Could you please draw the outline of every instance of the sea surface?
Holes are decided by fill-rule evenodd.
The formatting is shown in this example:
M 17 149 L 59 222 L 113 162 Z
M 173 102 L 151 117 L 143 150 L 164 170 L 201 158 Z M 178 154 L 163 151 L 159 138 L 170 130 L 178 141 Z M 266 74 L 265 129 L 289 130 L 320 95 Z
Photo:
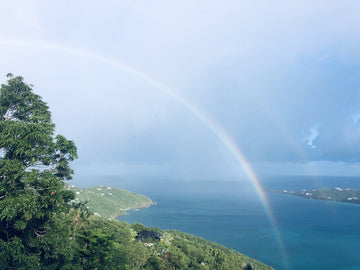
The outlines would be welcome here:
M 121 181 L 114 178 L 103 181 L 108 184 L 135 192 L 141 193 L 151 198 L 158 205 L 148 208 L 128 211 L 128 215 L 119 217 L 119 220 L 131 223 L 138 222 L 151 227 L 180 230 L 218 243 L 261 261 L 277 269 L 303 270 L 308 269 L 342 269 L 351 270 L 360 269 L 360 205 L 313 200 L 271 192 L 275 190 L 296 190 L 320 188 L 325 187 L 360 188 L 360 178 L 340 177 L 263 177 L 261 179 L 272 213 L 266 212 L 264 206 L 251 183 L 244 181 L 164 181 L 157 180 L 147 181 Z

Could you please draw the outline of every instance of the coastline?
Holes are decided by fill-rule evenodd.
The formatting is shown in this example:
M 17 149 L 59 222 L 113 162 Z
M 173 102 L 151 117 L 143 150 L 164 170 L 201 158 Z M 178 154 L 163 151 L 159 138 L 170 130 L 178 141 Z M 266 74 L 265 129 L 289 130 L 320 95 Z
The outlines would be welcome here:
M 324 201 L 330 202 L 341 203 L 356 205 L 360 205 L 360 190 L 347 188 L 345 189 L 337 187 L 335 188 L 313 189 L 311 190 L 293 191 L 284 190 L 280 191 L 268 191 L 281 194 L 290 195 L 307 199 L 319 200 Z
M 94 186 L 87 188 L 79 188 L 73 185 L 65 187 L 73 191 L 76 196 L 75 201 L 86 202 L 86 207 L 92 212 L 96 215 L 106 218 L 114 219 L 119 216 L 126 215 L 126 211 L 133 209 L 142 208 L 147 208 L 156 204 L 149 198 L 141 194 L 136 193 L 122 189 L 108 186 Z
M 129 214 L 126 211 L 138 209 L 142 209 L 152 207 L 150 206 L 155 206 L 156 204 L 157 203 L 152 201 L 150 204 L 142 205 L 144 206 L 134 207 L 124 209 L 120 209 L 124 212 L 120 214 L 118 214 L 111 218 L 115 219 L 122 216 L 127 215 Z

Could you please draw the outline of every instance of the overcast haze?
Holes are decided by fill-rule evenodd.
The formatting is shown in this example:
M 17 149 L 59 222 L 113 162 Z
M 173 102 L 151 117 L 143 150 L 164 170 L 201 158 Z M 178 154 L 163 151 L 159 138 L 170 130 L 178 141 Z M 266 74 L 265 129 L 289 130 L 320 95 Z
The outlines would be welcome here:
M 0 6 L 0 72 L 3 83 L 8 72 L 23 76 L 26 82 L 34 85 L 34 90 L 49 104 L 58 132 L 75 141 L 79 151 L 79 160 L 73 165 L 79 178 L 89 175 L 118 175 L 125 178 L 220 179 L 236 179 L 244 176 L 241 166 L 219 139 L 189 108 L 139 75 L 76 52 L 85 51 L 111 59 L 146 74 L 154 81 L 163 83 L 204 112 L 210 119 L 224 128 L 237 144 L 258 174 L 341 175 L 360 175 L 360 1 L 112 1 L 4 1 Z M 74 49 L 73 53 L 61 50 L 61 46 Z

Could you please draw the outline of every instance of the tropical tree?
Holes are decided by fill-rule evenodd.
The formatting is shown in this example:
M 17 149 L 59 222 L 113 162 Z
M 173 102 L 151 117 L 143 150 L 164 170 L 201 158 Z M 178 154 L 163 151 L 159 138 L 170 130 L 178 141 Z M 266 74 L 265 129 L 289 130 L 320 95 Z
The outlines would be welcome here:
M 54 254 L 52 245 L 48 238 L 53 227 L 56 213 L 64 212 L 70 207 L 68 203 L 74 198 L 74 193 L 64 188 L 64 181 L 72 178 L 73 172 L 68 164 L 77 157 L 76 145 L 61 135 L 54 136 L 55 127 L 51 119 L 51 114 L 47 105 L 40 96 L 33 93 L 32 87 L 24 82 L 22 77 L 8 74 L 8 80 L 0 87 L 0 264 L 0 268 L 16 268 L 35 269 L 45 264 L 49 265 L 55 263 L 58 259 L 59 254 Z

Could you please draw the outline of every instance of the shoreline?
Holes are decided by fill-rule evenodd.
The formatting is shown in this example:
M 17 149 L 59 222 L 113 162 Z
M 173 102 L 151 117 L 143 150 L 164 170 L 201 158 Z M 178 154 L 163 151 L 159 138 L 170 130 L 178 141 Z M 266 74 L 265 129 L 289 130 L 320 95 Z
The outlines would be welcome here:
M 340 188 L 331 188 L 317 189 L 297 191 L 281 190 L 283 191 L 267 191 L 270 192 L 282 194 L 308 199 L 318 200 L 330 202 L 343 203 L 351 205 L 360 205 L 360 190 L 347 188 L 345 189 Z
M 119 216 L 126 215 L 126 211 L 133 209 L 142 208 L 146 208 L 157 204 L 151 200 L 151 199 L 142 194 L 135 193 L 124 189 L 107 186 L 92 186 L 88 188 L 79 188 L 73 185 L 66 186 L 66 188 L 73 191 L 75 194 L 75 201 L 86 202 L 87 208 L 92 212 L 97 215 L 101 217 L 107 218 L 114 219 Z
M 131 208 L 127 208 L 122 210 L 123 212 L 123 214 L 119 214 L 114 216 L 113 218 L 112 216 L 112 219 L 116 219 L 118 217 L 125 216 L 123 215 L 128 215 L 128 213 L 126 211 L 138 209 L 142 209 L 149 208 L 149 207 L 157 205 L 156 202 L 154 202 L 150 203 L 150 204 L 138 207 Z

